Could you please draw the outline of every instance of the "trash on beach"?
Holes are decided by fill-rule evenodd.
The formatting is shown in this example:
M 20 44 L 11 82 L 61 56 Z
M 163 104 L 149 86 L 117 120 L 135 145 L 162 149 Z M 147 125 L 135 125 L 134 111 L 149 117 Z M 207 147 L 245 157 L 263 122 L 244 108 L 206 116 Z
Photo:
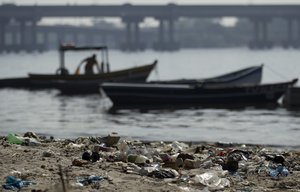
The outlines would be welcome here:
M 239 160 L 240 162 L 242 160 L 247 161 L 249 154 L 249 152 L 241 150 L 234 150 L 229 153 L 228 152 L 227 158 L 222 166 L 223 170 L 228 170 L 230 172 L 236 172 L 239 168 Z
M 91 153 L 87 151 L 85 151 L 82 155 L 82 160 L 96 162 L 100 160 L 100 155 L 99 153 L 94 151 Z
M 137 165 L 133 163 L 127 163 L 125 167 L 123 168 L 124 172 L 130 174 L 135 174 L 146 175 L 149 173 L 144 171 L 140 172 L 142 170 L 140 169 L 142 168 Z
M 179 176 L 177 175 L 179 175 L 177 171 L 173 169 L 158 169 L 160 170 L 155 170 L 149 173 L 147 176 L 157 178 L 163 179 L 168 178 L 175 178 Z
M 80 176 L 76 178 L 77 183 L 81 184 L 83 186 L 90 185 L 88 184 L 95 183 L 101 181 L 105 179 L 105 177 L 101 176 L 91 175 L 89 176 Z
M 115 151 L 115 148 L 106 146 L 103 142 L 102 144 L 98 145 L 95 145 L 93 151 L 96 152 L 102 152 L 100 151 L 107 152 L 111 152 Z
M 281 155 L 265 155 L 266 160 L 271 161 L 275 163 L 282 164 L 285 162 L 285 158 Z
M 280 165 L 275 168 L 270 168 L 269 173 L 270 176 L 274 179 L 279 178 L 279 176 L 287 177 L 289 173 L 288 169 L 285 167 L 281 165 Z
M 85 160 L 75 159 L 72 161 L 72 165 L 75 166 L 83 167 L 81 166 L 86 165 L 89 163 L 89 162 Z
M 185 159 L 183 163 L 183 167 L 186 169 L 191 169 L 200 168 L 200 167 L 202 163 L 200 160 L 197 160 Z
M 12 176 L 7 176 L 6 178 L 6 182 L 2 186 L 4 189 L 9 190 L 19 191 L 21 188 L 26 187 L 30 185 L 35 184 L 34 182 L 30 181 L 29 181 L 18 179 Z
M 195 183 L 200 183 L 208 187 L 213 190 L 219 190 L 224 188 L 228 186 L 229 188 L 230 184 L 230 181 L 226 178 L 221 178 L 219 177 L 217 172 L 214 172 L 210 171 L 212 172 L 208 172 L 198 175 L 196 175 L 193 179 Z
M 8 143 L 12 144 L 16 144 L 20 145 L 24 143 L 23 139 L 21 137 L 17 136 L 14 134 L 9 134 L 7 137 L 7 139 Z
M 120 141 L 117 145 L 117 147 L 120 153 L 120 159 L 124 159 L 122 160 L 126 159 L 128 150 L 129 150 L 129 147 L 126 141 L 124 140 Z
M 176 142 L 171 143 L 155 142 L 121 139 L 114 146 L 109 147 L 97 137 L 93 138 L 87 138 L 60 140 L 50 142 L 40 139 L 42 146 L 31 149 L 21 147 L 8 144 L 6 137 L 2 137 L 4 150 L 15 150 L 11 158 L 17 163 L 19 159 L 19 153 L 25 152 L 25 156 L 35 154 L 42 155 L 42 163 L 39 175 L 47 178 L 56 173 L 55 169 L 49 165 L 45 166 L 47 162 L 59 162 L 64 163 L 65 168 L 63 173 L 65 174 L 65 187 L 77 188 L 82 191 L 83 185 L 87 190 L 94 189 L 105 189 L 114 185 L 120 186 L 122 182 L 148 181 L 152 183 L 160 182 L 169 186 L 174 185 L 174 187 L 184 187 L 188 191 L 232 191 L 236 190 L 249 191 L 250 189 L 256 191 L 288 189 L 298 189 L 300 185 L 297 182 L 300 169 L 300 153 L 295 150 L 285 152 L 281 152 L 255 145 L 246 147 L 238 144 L 235 145 L 223 146 L 213 143 L 197 144 L 189 145 Z M 8 170 L 9 175 L 22 179 L 31 178 L 36 175 L 31 172 L 25 175 L 18 171 L 14 171 Z M 83 148 L 65 148 L 70 144 L 75 144 Z M 3 161 L 0 157 L 0 166 L 10 160 Z M 68 183 L 70 177 L 74 178 L 72 184 Z M 107 178 L 108 182 L 99 183 Z M 112 182 L 108 178 L 115 178 Z M 47 144 L 50 148 L 44 148 Z M 41 186 L 40 180 L 44 180 L 39 178 L 39 184 Z M 178 191 L 173 189 L 168 191 Z M 71 160 L 73 166 L 70 166 Z M 49 184 L 50 182 L 42 181 Z
M 24 145 L 31 146 L 39 146 L 41 143 L 37 140 L 33 138 L 28 138 L 24 137 Z
M 147 157 L 143 155 L 129 154 L 127 157 L 127 161 L 133 163 L 138 164 L 136 165 L 140 165 L 149 164 L 150 162 L 150 161 Z
M 96 162 L 100 160 L 100 156 L 98 152 L 92 152 L 91 156 L 91 160 L 92 162 Z
M 86 145 L 83 144 L 80 144 L 70 143 L 67 145 L 67 148 L 82 148 Z
M 23 145 L 32 146 L 37 146 L 41 144 L 37 139 L 29 137 L 25 137 L 17 136 L 14 134 L 9 134 L 7 137 L 7 139 L 8 143 L 13 144 Z
M 24 137 L 33 138 L 37 140 L 39 140 L 39 138 L 35 133 L 31 132 L 26 132 L 24 135 Z
M 150 166 L 141 167 L 143 168 L 139 169 L 139 174 L 145 176 L 147 176 L 154 171 L 157 171 L 161 169 L 160 165 L 158 164 L 154 164 Z
M 120 137 L 116 132 L 112 132 L 112 133 L 105 137 L 103 137 L 101 138 L 107 147 L 111 147 L 117 145 L 120 139 Z
M 87 151 L 85 151 L 82 155 L 82 160 L 90 161 L 91 159 L 91 154 Z
M 177 152 L 179 152 L 183 151 L 183 150 L 188 148 L 188 145 L 184 143 L 176 141 L 173 141 L 171 145 L 172 149 Z
M 190 176 L 186 174 L 182 175 L 179 177 L 179 179 L 180 181 L 184 182 L 188 182 L 190 180 Z

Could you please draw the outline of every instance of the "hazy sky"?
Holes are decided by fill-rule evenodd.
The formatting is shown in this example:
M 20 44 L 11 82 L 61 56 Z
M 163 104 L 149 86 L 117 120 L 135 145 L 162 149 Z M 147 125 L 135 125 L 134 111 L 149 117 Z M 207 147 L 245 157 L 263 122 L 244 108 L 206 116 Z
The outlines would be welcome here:
M 300 4 L 300 0 L 0 0 L 1 3 L 6 3 L 27 4 L 67 4 L 65 3 L 72 4 L 122 4 L 126 3 L 139 4 L 166 4 L 170 3 L 185 4 L 235 4 L 283 4 L 281 3 L 288 4 Z

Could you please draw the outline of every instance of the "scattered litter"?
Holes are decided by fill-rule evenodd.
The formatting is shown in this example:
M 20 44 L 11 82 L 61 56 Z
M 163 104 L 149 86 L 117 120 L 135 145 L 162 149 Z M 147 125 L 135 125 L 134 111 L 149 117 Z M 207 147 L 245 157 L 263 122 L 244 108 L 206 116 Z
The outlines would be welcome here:
M 90 185 L 88 184 L 95 183 L 101 181 L 105 179 L 105 177 L 99 176 L 91 175 L 89 176 L 81 176 L 76 178 L 76 180 L 79 186 L 80 186 L 80 184 L 83 186 Z
M 104 138 L 95 137 L 59 140 L 46 140 L 32 133 L 28 132 L 25 137 L 10 134 L 2 139 L 3 152 L 10 150 L 5 155 L 4 160 L 0 159 L 0 165 L 4 167 L 12 161 L 17 162 L 22 158 L 34 155 L 42 161 L 35 169 L 42 171 L 37 174 L 34 170 L 24 169 L 16 167 L 11 170 L 4 170 L 9 174 L 2 188 L 6 190 L 18 190 L 34 183 L 26 180 L 29 178 L 40 177 L 39 179 L 53 178 L 53 174 L 57 174 L 57 170 L 53 167 L 53 163 L 62 163 L 65 168 L 60 171 L 65 188 L 72 187 L 84 187 L 90 190 L 104 190 L 113 185 L 117 187 L 122 182 L 129 181 L 135 183 L 140 181 L 144 184 L 155 185 L 156 182 L 166 183 L 166 186 L 175 186 L 177 190 L 189 191 L 268 191 L 286 189 L 298 190 L 300 186 L 297 181 L 300 170 L 300 152 L 295 150 L 277 151 L 257 146 L 210 143 L 189 145 L 175 141 L 170 143 L 158 142 L 144 142 L 136 140 L 126 140 L 113 133 Z M 74 175 L 86 175 L 77 177 L 75 182 L 68 183 Z M 108 180 L 103 185 L 98 183 L 106 179 Z M 23 145 L 38 146 L 33 148 Z M 100 174 L 106 176 L 96 176 Z
M 270 168 L 269 173 L 270 176 L 275 179 L 279 177 L 280 176 L 287 177 L 289 173 L 288 169 L 285 167 L 281 165 L 279 165 L 279 166 L 274 169 L 275 168 Z
M 5 184 L 2 185 L 3 188 L 7 190 L 11 190 L 18 191 L 22 189 L 20 188 L 26 187 L 30 185 L 35 184 L 34 182 L 30 181 L 29 181 L 18 179 L 12 176 L 8 176 L 7 175 Z
M 7 139 L 8 143 L 12 144 L 16 144 L 20 145 L 24 143 L 24 140 L 22 138 L 17 136 L 13 134 L 9 134 L 7 137 Z
M 230 181 L 226 178 L 220 178 L 216 172 L 208 172 L 198 175 L 195 176 L 194 180 L 196 183 L 200 183 L 208 187 L 213 190 L 219 190 L 224 188 L 228 186 L 230 186 Z
M 149 177 L 153 177 L 162 179 L 169 178 L 174 178 L 178 176 L 179 175 L 177 171 L 172 169 L 161 169 L 159 170 L 155 170 L 149 173 L 148 175 Z

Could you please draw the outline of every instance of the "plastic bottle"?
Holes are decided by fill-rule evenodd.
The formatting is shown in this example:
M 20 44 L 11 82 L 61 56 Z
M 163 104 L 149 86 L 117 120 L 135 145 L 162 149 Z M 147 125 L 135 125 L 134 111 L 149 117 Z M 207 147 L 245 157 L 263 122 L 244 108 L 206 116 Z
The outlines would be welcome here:
M 160 170 L 160 166 L 159 164 L 155 164 L 150 166 L 144 167 L 143 166 L 139 172 L 140 175 L 146 176 L 150 173 L 154 171 L 156 171 Z
M 137 156 L 136 154 L 129 154 L 127 157 L 127 161 L 133 163 L 135 163 Z
M 142 155 L 138 155 L 135 160 L 136 165 L 137 164 L 141 164 L 150 163 L 150 161 L 146 156 Z
M 19 144 L 20 145 L 24 143 L 24 142 L 21 138 L 16 136 L 13 134 L 9 134 L 7 137 L 7 141 L 11 144 Z
M 177 141 L 173 141 L 171 145 L 174 150 L 177 151 L 183 151 L 184 148 L 187 148 L 187 145 L 183 143 L 181 143 Z
M 119 142 L 117 146 L 121 154 L 121 155 L 125 156 L 127 153 L 129 149 L 129 147 L 127 143 L 125 143 L 127 142 L 123 140 Z

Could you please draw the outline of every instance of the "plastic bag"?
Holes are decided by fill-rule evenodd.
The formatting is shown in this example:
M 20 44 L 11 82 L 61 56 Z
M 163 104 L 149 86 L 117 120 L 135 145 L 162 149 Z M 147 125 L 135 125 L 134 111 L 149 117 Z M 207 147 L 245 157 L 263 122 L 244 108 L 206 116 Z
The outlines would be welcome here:
M 200 183 L 210 188 L 210 189 L 217 190 L 222 189 L 227 186 L 230 186 L 230 181 L 228 179 L 224 178 L 220 178 L 216 172 L 208 172 L 198 175 L 195 176 L 194 180 L 196 183 Z

